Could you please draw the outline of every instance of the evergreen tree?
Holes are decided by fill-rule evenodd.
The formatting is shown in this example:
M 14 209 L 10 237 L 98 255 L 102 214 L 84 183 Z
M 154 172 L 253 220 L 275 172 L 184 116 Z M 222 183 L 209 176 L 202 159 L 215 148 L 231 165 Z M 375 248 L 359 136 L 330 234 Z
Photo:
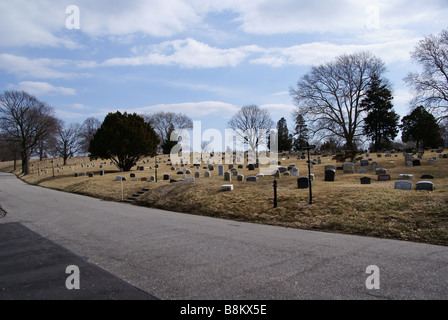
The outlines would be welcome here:
M 145 123 L 144 119 L 140 116 L 136 114 L 130 114 L 117 112 L 115 113 L 109 113 L 91 141 L 89 147 L 90 159 L 95 160 L 99 158 L 104 159 L 112 159 L 116 164 L 116 166 L 126 172 L 131 170 L 142 157 L 151 155 L 155 153 L 159 140 L 158 136 L 149 123 Z
M 391 101 L 393 100 L 392 94 L 388 87 L 388 85 L 383 83 L 379 77 L 373 75 L 372 81 L 368 90 L 366 93 L 366 98 L 362 101 L 361 106 L 368 113 L 364 121 L 364 125 L 363 129 L 365 134 L 371 139 L 372 143 L 373 151 L 378 151 L 385 148 L 389 148 L 396 137 L 398 133 L 399 121 L 399 117 L 393 109 L 393 105 Z
M 277 136 L 278 142 L 278 151 L 290 151 L 292 147 L 292 137 L 289 133 L 289 131 L 287 127 L 287 123 L 285 118 L 281 118 L 278 122 L 277 124 L 277 128 L 278 138 Z
M 403 142 L 415 142 L 417 149 L 428 147 L 438 147 L 442 143 L 441 132 L 440 128 L 435 117 L 422 106 L 420 106 L 415 109 L 407 116 L 403 118 L 401 128 L 403 132 L 402 137 Z
M 294 148 L 297 150 L 301 147 L 306 145 L 309 139 L 308 133 L 309 131 L 303 116 L 298 112 L 296 112 L 293 114 L 295 121 L 294 143 Z
M 170 154 L 173 147 L 177 145 L 178 143 L 178 141 L 171 141 L 171 135 L 174 130 L 174 125 L 171 124 L 166 138 L 163 142 L 161 146 L 163 154 Z

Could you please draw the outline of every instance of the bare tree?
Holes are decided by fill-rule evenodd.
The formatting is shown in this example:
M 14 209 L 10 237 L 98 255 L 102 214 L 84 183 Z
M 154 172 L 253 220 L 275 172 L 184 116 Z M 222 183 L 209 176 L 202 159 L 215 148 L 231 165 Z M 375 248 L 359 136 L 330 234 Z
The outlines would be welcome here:
M 448 29 L 442 31 L 439 36 L 431 35 L 420 41 L 411 54 L 412 59 L 422 66 L 422 73 L 411 73 L 405 78 L 405 82 L 413 89 L 416 95 L 412 103 L 414 107 L 423 105 L 440 118 L 448 118 Z
M 362 125 L 364 118 L 364 110 L 361 104 L 373 76 L 380 76 L 385 72 L 384 62 L 368 52 L 361 52 L 349 55 L 345 54 L 338 57 L 332 62 L 312 67 L 310 72 L 302 77 L 298 82 L 296 88 L 291 88 L 290 92 L 298 108 L 297 113 L 303 115 L 306 119 L 310 133 L 321 138 L 339 137 L 345 140 L 347 150 L 356 151 L 356 143 L 362 135 Z
M 233 130 L 236 136 L 247 143 L 251 150 L 251 151 L 256 152 L 261 140 L 269 135 L 269 130 L 276 126 L 269 113 L 266 109 L 262 109 L 256 105 L 249 105 L 241 108 L 231 119 L 228 123 L 228 127 Z
M 68 159 L 72 157 L 82 149 L 82 145 L 80 142 L 81 137 L 80 133 L 81 125 L 77 124 L 72 124 L 65 126 L 63 122 L 61 122 L 58 129 L 56 137 L 55 152 L 56 150 L 57 154 L 63 158 L 63 164 L 66 165 Z
M 177 113 L 171 112 L 158 112 L 158 113 L 146 115 L 143 115 L 145 121 L 149 122 L 154 129 L 158 135 L 160 139 L 160 145 L 170 140 L 170 136 L 172 129 L 176 130 L 189 129 L 193 129 L 193 123 L 191 119 L 184 114 Z
M 88 117 L 83 123 L 79 129 L 80 140 L 81 148 L 77 151 L 81 151 L 85 153 L 89 153 L 88 152 L 89 145 L 98 129 L 101 127 L 101 121 L 93 117 Z
M 0 127 L 4 134 L 12 141 L 14 141 L 20 145 L 20 149 L 22 162 L 22 173 L 26 175 L 29 174 L 29 162 L 30 156 L 40 141 L 49 135 L 55 126 L 56 120 L 53 109 L 45 103 L 41 102 L 36 98 L 23 91 L 5 91 L 0 97 Z

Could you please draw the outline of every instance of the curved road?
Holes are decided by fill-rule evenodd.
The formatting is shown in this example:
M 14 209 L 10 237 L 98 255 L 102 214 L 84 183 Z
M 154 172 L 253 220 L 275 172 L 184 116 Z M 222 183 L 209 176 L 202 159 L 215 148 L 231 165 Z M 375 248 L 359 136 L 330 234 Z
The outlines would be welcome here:
M 127 204 L 108 202 L 92 198 L 55 191 L 26 184 L 10 174 L 0 173 L 0 205 L 8 214 L 0 220 L 0 224 L 19 223 L 134 286 L 160 299 L 191 300 L 290 300 L 313 299 L 448 299 L 448 247 L 299 230 L 230 221 L 144 208 Z M 366 281 L 369 277 L 368 283 L 379 284 L 379 289 L 366 287 Z M 373 265 L 379 268 L 371 274 L 366 272 L 368 267 Z M 83 269 L 79 273 L 82 280 Z

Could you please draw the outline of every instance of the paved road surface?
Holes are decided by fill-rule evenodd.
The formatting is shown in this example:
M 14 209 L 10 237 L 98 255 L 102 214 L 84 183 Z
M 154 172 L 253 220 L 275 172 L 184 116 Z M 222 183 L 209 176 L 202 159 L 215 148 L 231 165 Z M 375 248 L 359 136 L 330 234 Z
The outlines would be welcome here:
M 8 213 L 0 220 L 1 224 L 18 223 L 83 258 L 85 262 L 96 265 L 126 282 L 160 299 L 205 300 L 247 299 L 252 300 L 353 299 L 448 299 L 448 247 L 307 231 L 229 221 L 143 208 L 127 204 L 107 202 L 87 197 L 59 192 L 25 184 L 12 175 L 0 172 L 0 206 Z M 378 266 L 380 290 L 366 288 L 366 279 L 371 275 L 366 273 L 367 266 Z M 84 271 L 80 265 L 81 286 Z

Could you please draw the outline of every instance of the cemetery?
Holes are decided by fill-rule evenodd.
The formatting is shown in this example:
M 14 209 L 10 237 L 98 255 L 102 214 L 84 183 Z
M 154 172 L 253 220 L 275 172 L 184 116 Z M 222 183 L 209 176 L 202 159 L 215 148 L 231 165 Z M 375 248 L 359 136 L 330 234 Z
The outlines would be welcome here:
M 234 220 L 297 228 L 448 245 L 448 158 L 428 149 L 420 158 L 399 153 L 384 153 L 364 155 L 362 160 L 354 163 L 338 163 L 329 155 L 312 155 L 311 181 L 309 181 L 307 160 L 292 153 L 280 156 L 273 166 L 243 163 L 232 163 L 212 164 L 197 158 L 179 163 L 170 160 L 170 155 L 158 155 L 156 159 L 149 157 L 141 161 L 129 172 L 121 172 L 108 160 L 91 161 L 87 158 L 72 158 L 63 167 L 61 159 L 31 160 L 31 174 L 22 177 L 17 170 L 17 175 L 28 183 L 45 187 L 104 199 L 190 214 L 202 215 Z M 2 171 L 13 172 L 11 163 L 0 163 Z M 274 209 L 274 181 L 277 182 L 277 204 Z M 309 204 L 309 188 L 311 184 L 314 204 Z

